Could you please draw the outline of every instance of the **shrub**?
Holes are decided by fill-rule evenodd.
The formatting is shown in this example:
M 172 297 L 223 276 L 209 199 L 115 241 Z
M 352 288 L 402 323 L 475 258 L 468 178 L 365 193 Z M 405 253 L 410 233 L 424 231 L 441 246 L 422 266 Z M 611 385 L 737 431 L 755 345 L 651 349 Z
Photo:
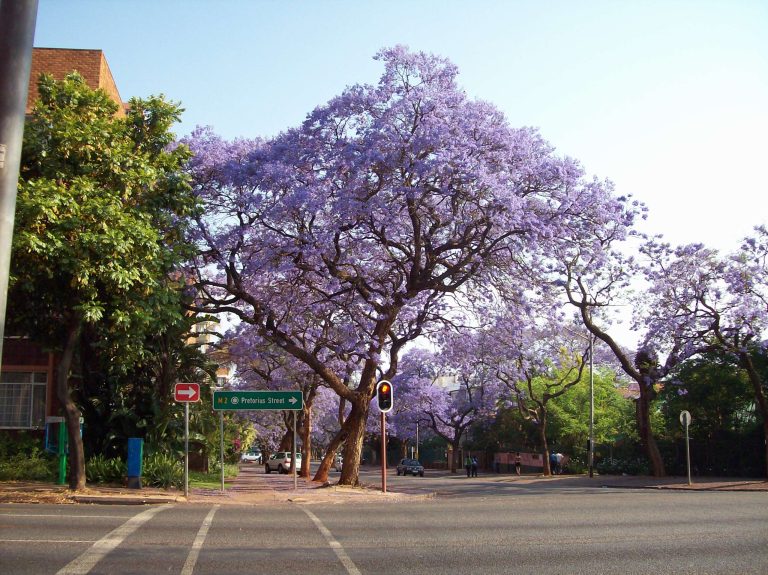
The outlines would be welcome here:
M 175 487 L 179 488 L 183 486 L 184 478 L 184 474 L 183 467 L 177 459 L 170 455 L 159 453 L 154 453 L 144 459 L 143 466 L 143 477 L 147 485 L 151 486 L 164 488 Z
M 27 454 L 31 453 L 35 450 L 40 450 L 43 446 L 43 440 L 39 432 L 19 431 L 0 431 L 0 459 L 4 459 L 10 457 L 20 454 Z
M 118 458 L 108 459 L 100 454 L 89 459 L 86 465 L 86 478 L 89 483 L 121 483 L 127 472 L 126 464 Z
M 55 475 L 55 461 L 50 457 L 36 448 L 34 448 L 28 453 L 18 453 L 0 462 L 0 480 L 33 480 L 50 481 L 54 479 Z

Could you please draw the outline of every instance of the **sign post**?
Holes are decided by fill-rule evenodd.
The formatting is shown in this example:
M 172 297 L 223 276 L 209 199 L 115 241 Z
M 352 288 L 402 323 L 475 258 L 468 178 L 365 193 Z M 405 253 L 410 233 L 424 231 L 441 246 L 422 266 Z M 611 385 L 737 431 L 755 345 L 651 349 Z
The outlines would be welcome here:
M 184 403 L 185 408 L 184 431 L 184 495 L 187 499 L 189 492 L 189 403 L 200 401 L 200 383 L 177 382 L 174 388 L 174 395 L 175 401 Z
M 303 396 L 301 391 L 213 391 L 213 410 L 219 410 L 223 418 L 223 410 L 293 410 L 293 430 L 292 459 L 294 490 L 298 489 L 297 481 L 296 450 L 296 412 L 303 409 Z M 222 492 L 223 490 L 223 474 L 222 477 Z
M 691 422 L 691 415 L 687 410 L 683 410 L 680 414 L 680 423 L 684 426 L 685 430 L 686 448 L 687 472 L 687 477 L 688 485 L 692 485 L 691 476 L 690 452 L 689 445 L 689 426 Z

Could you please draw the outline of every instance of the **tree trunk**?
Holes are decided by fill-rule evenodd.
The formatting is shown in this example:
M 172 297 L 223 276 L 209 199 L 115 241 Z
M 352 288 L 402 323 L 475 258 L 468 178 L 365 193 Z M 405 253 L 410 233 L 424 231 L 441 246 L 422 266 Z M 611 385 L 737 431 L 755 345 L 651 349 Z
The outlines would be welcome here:
M 543 476 L 552 476 L 552 470 L 550 464 L 548 442 L 546 436 L 546 428 L 547 426 L 546 415 L 541 416 L 541 413 L 539 419 L 541 424 L 538 426 L 540 435 L 540 439 L 542 447 L 543 463 Z
M 80 420 L 81 414 L 70 395 L 69 382 L 71 367 L 81 328 L 81 323 L 79 319 L 72 319 L 67 327 L 64 346 L 56 374 L 56 389 L 57 397 L 63 408 L 68 434 L 69 456 L 69 489 L 79 491 L 85 489 L 86 482 L 84 452 L 82 439 L 80 431 Z
M 312 481 L 324 482 L 328 482 L 328 475 L 336 453 L 340 445 L 345 441 L 346 435 L 346 431 L 342 428 L 331 441 L 316 473 Z
M 359 486 L 359 468 L 369 407 L 368 395 L 357 397 L 353 403 L 350 413 L 343 426 L 347 434 L 343 454 L 344 462 L 339 485 Z
M 305 403 L 302 412 L 302 424 L 300 427 L 300 435 L 302 442 L 302 463 L 299 476 L 305 478 L 309 478 L 311 473 L 310 469 L 311 457 L 311 406 Z
M 457 473 L 458 469 L 462 466 L 459 458 L 460 450 L 461 435 L 459 435 L 455 440 L 451 442 L 452 454 L 450 464 L 450 469 L 451 473 Z
M 650 410 L 651 394 L 645 384 L 639 384 L 640 396 L 636 401 L 636 420 L 642 446 L 649 461 L 651 466 L 651 472 L 654 477 L 662 477 L 666 476 L 664 463 L 652 432 L 650 420 Z

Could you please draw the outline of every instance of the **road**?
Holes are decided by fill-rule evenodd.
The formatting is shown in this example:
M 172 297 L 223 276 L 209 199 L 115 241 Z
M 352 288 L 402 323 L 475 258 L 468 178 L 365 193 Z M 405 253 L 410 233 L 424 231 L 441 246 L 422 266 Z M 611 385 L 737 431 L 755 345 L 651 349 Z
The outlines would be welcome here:
M 0 504 L 0 573 L 17 575 L 58 573 L 129 574 L 165 573 L 210 575 L 268 573 L 342 575 L 389 573 L 440 574 L 455 573 L 616 574 L 768 574 L 768 495 L 764 492 L 684 492 L 598 488 L 560 489 L 530 485 L 524 488 L 487 479 L 438 478 L 392 478 L 393 484 L 427 486 L 431 480 L 439 496 L 403 501 L 328 503 L 280 503 L 256 506 L 171 504 L 163 507 Z

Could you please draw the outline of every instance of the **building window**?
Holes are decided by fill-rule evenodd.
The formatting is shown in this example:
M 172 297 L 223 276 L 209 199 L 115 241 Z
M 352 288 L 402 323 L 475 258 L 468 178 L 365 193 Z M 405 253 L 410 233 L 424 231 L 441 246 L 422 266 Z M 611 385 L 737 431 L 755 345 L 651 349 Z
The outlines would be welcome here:
M 42 372 L 19 371 L 21 372 L 1 372 L 0 377 L 0 428 L 31 429 L 45 427 L 47 372 Z

